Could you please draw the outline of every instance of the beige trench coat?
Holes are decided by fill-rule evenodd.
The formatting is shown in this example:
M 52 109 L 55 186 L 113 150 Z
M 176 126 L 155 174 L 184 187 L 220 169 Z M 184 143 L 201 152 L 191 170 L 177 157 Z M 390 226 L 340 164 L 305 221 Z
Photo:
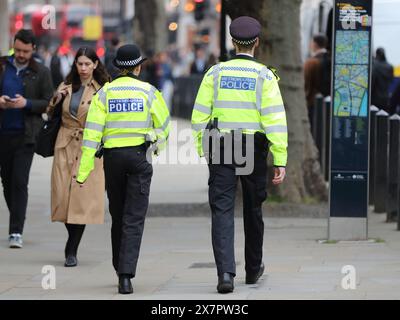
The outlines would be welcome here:
M 62 123 L 56 140 L 52 170 L 51 181 L 51 218 L 53 222 L 56 221 L 73 224 L 102 224 L 104 221 L 104 205 L 105 183 L 102 159 L 95 158 L 95 166 L 89 177 L 82 187 L 76 182 L 76 177 L 82 153 L 81 149 L 83 137 L 83 132 L 90 103 L 93 96 L 101 86 L 93 79 L 85 88 L 79 106 L 77 117 L 73 116 L 69 110 L 72 91 L 72 85 L 61 84 L 57 90 L 66 88 L 68 92 L 63 102 Z M 54 107 L 54 99 L 52 99 L 47 111 L 51 113 Z

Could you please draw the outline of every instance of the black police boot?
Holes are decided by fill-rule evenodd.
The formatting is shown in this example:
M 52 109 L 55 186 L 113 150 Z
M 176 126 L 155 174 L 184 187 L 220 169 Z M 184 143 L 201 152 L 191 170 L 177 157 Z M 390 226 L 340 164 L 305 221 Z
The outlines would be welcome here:
M 77 260 L 76 255 L 70 254 L 71 255 L 67 255 L 64 265 L 66 267 L 73 267 L 77 266 Z
M 217 289 L 218 293 L 222 293 L 222 294 L 226 293 L 230 293 L 233 292 L 234 288 L 234 278 L 232 274 L 230 273 L 223 273 L 222 275 L 218 277 L 218 282 Z
M 264 272 L 265 268 L 264 263 L 261 263 L 260 268 L 258 272 L 254 274 L 246 274 L 246 284 L 255 284 L 257 282 Z
M 121 294 L 131 294 L 133 293 L 133 289 L 129 275 L 122 274 L 120 275 L 119 276 L 119 281 L 118 292 Z

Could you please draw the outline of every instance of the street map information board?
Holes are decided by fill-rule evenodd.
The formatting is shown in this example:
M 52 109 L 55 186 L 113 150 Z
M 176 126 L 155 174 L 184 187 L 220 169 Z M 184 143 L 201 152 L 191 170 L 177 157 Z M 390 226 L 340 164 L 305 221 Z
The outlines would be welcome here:
M 371 51 L 372 0 L 336 1 L 334 11 L 334 25 L 333 46 L 332 105 L 330 177 L 330 214 L 328 238 L 337 240 L 362 239 L 367 237 L 368 187 L 369 133 L 369 123 Z

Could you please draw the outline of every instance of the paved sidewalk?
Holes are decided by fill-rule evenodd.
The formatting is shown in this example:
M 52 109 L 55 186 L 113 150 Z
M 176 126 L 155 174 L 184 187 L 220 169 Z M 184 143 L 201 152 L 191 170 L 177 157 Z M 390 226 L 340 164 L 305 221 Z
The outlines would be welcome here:
M 152 217 L 147 219 L 137 274 L 134 280 L 134 294 L 127 296 L 117 295 L 117 279 L 111 265 L 110 222 L 108 217 L 105 225 L 87 227 L 78 256 L 79 266 L 75 268 L 63 268 L 63 250 L 66 239 L 66 230 L 61 223 L 50 224 L 48 214 L 41 212 L 30 212 L 25 235 L 24 249 L 8 249 L 6 240 L 7 224 L 3 209 L 1 210 L 0 231 L 2 238 L 0 242 L 0 299 L 176 299 L 180 300 L 191 299 L 390 299 L 400 299 L 400 232 L 395 230 L 395 224 L 386 224 L 382 215 L 371 215 L 369 225 L 371 238 L 379 238 L 385 242 L 348 242 L 333 244 L 321 244 L 317 240 L 326 238 L 327 228 L 327 219 L 285 218 L 266 218 L 264 258 L 268 270 L 257 285 L 244 285 L 243 231 L 242 220 L 236 218 L 236 246 L 237 274 L 234 294 L 218 295 L 216 291 L 216 275 L 211 248 L 209 219 L 204 217 L 183 218 Z M 344 290 L 341 286 L 343 275 L 341 271 L 344 265 L 352 265 L 356 268 L 357 282 L 356 290 Z M 43 290 L 41 285 L 44 274 L 40 273 L 44 265 L 53 265 L 56 271 L 56 290 Z

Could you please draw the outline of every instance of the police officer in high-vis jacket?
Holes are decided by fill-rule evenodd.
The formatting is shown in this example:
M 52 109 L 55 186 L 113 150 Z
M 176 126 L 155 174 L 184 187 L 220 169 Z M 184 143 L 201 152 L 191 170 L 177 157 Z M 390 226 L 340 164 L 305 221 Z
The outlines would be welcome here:
M 265 66 L 254 59 L 255 48 L 259 45 L 260 23 L 252 17 L 243 16 L 234 20 L 230 26 L 230 32 L 237 55 L 229 61 L 216 64 L 205 74 L 198 92 L 192 115 L 192 126 L 199 156 L 207 156 L 209 167 L 209 201 L 212 213 L 212 240 L 214 255 L 217 267 L 218 281 L 217 289 L 219 293 L 233 292 L 236 272 L 234 249 L 234 209 L 235 195 L 238 178 L 240 178 L 243 191 L 243 208 L 245 239 L 245 268 L 247 285 L 256 283 L 264 271 L 262 256 L 264 226 L 262 215 L 262 204 L 266 198 L 267 158 L 268 149 L 273 154 L 274 172 L 273 184 L 283 183 L 287 158 L 287 143 L 288 137 L 285 111 L 278 84 L 279 79 L 274 70 Z M 254 166 L 248 174 L 238 174 L 239 163 L 224 155 L 227 148 L 238 148 L 234 138 L 226 139 L 229 135 L 237 137 L 238 131 L 242 139 L 240 152 L 250 150 L 245 157 L 253 158 Z M 214 134 L 208 134 L 209 129 L 217 130 L 218 147 L 209 147 L 209 140 L 216 142 Z M 220 148 L 220 161 L 215 161 L 214 155 L 215 148 Z M 207 134 L 210 139 L 204 139 Z
M 141 64 L 145 61 L 136 45 L 124 45 L 118 51 L 113 64 L 121 70 L 120 76 L 110 83 L 106 83 L 97 93 L 92 100 L 88 114 L 83 138 L 82 155 L 77 180 L 84 188 L 84 183 L 94 166 L 94 158 L 99 147 L 104 144 L 104 165 L 106 186 L 109 202 L 109 208 L 112 218 L 112 247 L 113 265 L 119 277 L 119 293 L 128 294 L 133 292 L 131 280 L 135 276 L 146 212 L 148 207 L 150 186 L 153 171 L 151 163 L 151 156 L 146 158 L 146 154 L 157 153 L 166 143 L 170 129 L 170 120 L 168 108 L 160 92 L 150 84 L 139 80 L 138 76 L 141 70 Z

